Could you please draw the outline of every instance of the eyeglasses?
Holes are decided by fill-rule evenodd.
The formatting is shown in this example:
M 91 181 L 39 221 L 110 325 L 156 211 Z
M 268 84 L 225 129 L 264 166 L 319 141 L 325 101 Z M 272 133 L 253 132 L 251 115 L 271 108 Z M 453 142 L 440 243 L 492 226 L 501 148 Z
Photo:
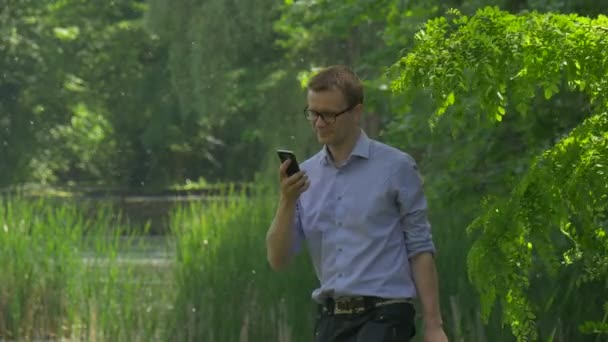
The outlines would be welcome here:
M 334 113 L 322 113 L 312 110 L 307 107 L 304 109 L 304 113 L 307 120 L 311 122 L 315 122 L 319 118 L 327 124 L 331 124 L 335 122 L 338 116 L 344 114 L 353 109 L 357 104 L 350 106 L 342 111 Z

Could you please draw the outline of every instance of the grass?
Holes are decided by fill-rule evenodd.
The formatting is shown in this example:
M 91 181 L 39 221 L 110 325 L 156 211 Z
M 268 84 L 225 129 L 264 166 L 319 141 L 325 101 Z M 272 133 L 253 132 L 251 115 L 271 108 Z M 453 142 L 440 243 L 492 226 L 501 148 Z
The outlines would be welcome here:
M 75 215 L 65 207 L 54 211 L 48 210 L 41 202 L 29 203 L 22 201 L 3 201 L 0 207 L 0 258 L 3 270 L 0 274 L 0 337 L 18 339 L 36 337 L 53 337 L 69 335 L 76 314 L 74 301 L 77 288 L 77 280 L 82 269 L 78 267 L 75 246 L 79 243 L 81 223 Z
M 160 312 L 146 312 L 146 295 L 158 301 L 163 291 L 155 290 L 141 282 L 126 282 L 136 270 L 133 266 L 119 262 L 119 248 L 124 237 L 131 236 L 128 228 L 116 226 L 116 215 L 108 209 L 99 208 L 92 217 L 88 217 L 74 204 L 58 204 L 43 200 L 30 201 L 22 198 L 0 199 L 0 258 L 2 265 L 0 276 L 0 340 L 60 339 L 65 338 L 93 341 L 149 341 L 154 334 L 158 334 L 156 327 L 163 320 Z
M 265 250 L 265 234 L 273 215 L 276 198 L 262 189 L 251 197 L 228 189 L 225 195 L 233 200 L 215 202 L 203 208 L 194 203 L 178 208 L 172 216 L 171 227 L 176 240 L 176 260 L 175 271 L 176 289 L 174 326 L 167 330 L 176 341 L 279 341 L 284 338 L 296 341 L 308 341 L 312 340 L 313 308 L 310 298 L 310 292 L 315 284 L 311 268 L 306 257 L 299 258 L 291 270 L 283 274 L 273 273 L 267 264 Z
M 227 187 L 217 200 L 185 202 L 174 207 L 169 216 L 170 235 L 150 250 L 145 227 L 127 227 L 116 212 L 108 207 L 82 208 L 82 203 L 60 202 L 44 199 L 33 201 L 17 197 L 0 199 L 0 340 L 65 339 L 95 341 L 254 341 L 312 341 L 315 307 L 309 295 L 317 283 L 307 255 L 300 255 L 288 272 L 274 273 L 266 262 L 265 235 L 276 206 L 276 190 L 262 189 L 243 191 Z M 442 309 L 447 333 L 453 341 L 514 341 L 513 337 L 495 314 L 487 326 L 481 324 L 477 297 L 467 281 L 465 264 L 468 242 L 453 229 L 445 229 L 455 222 L 436 217 L 434 234 L 437 247 Z M 568 340 L 561 337 L 566 329 L 576 328 L 576 319 L 569 323 L 550 322 L 554 312 L 547 311 L 544 321 L 553 341 Z M 567 287 L 557 281 L 542 287 L 559 293 Z M 421 341 L 421 325 L 415 341 Z
M 0 259 L 4 262 L 0 278 L 0 340 L 65 339 L 96 341 L 310 341 L 314 319 L 310 292 L 315 284 L 312 269 L 305 254 L 298 258 L 290 271 L 279 274 L 271 271 L 265 258 L 265 233 L 274 210 L 275 197 L 263 190 L 251 196 L 228 188 L 225 193 L 227 200 L 181 204 L 171 212 L 171 259 L 155 263 L 146 258 L 146 248 L 140 244 L 139 234 L 146 229 L 122 226 L 120 217 L 110 207 L 82 208 L 82 204 L 41 199 L 33 201 L 17 197 L 0 199 Z
M 0 202 L 0 260 L 6 261 L 0 274 L 0 339 L 65 338 L 94 341 L 312 341 L 315 308 L 309 294 L 317 284 L 307 255 L 302 253 L 288 272 L 278 273 L 271 271 L 266 261 L 265 234 L 275 210 L 277 190 L 259 189 L 251 193 L 227 187 L 218 198 L 223 200 L 186 202 L 175 206 L 170 214 L 170 252 L 167 259 L 155 258 L 163 262 L 151 263 L 150 252 L 139 238 L 144 229 L 122 225 L 123 220 L 109 207 L 85 208 L 72 202 L 45 200 L 30 201 L 20 198 L 5 199 Z M 464 249 L 444 251 L 455 256 L 449 260 L 442 253 L 439 265 L 444 294 L 442 301 L 449 333 L 458 340 L 483 341 L 483 331 L 468 293 L 461 291 L 466 285 L 457 285 L 462 281 L 464 268 L 442 263 L 464 258 Z M 447 240 L 455 238 L 447 231 L 436 231 L 438 246 L 455 246 Z

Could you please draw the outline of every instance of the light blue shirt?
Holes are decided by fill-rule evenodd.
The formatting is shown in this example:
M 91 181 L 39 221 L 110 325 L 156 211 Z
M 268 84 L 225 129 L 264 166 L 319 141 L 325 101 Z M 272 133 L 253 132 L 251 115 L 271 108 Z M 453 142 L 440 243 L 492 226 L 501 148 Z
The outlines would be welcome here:
M 430 225 L 427 219 L 427 204 L 422 187 L 422 181 L 413 158 L 399 150 L 371 139 L 362 131 L 351 154 L 344 165 L 336 168 L 326 147 L 300 165 L 310 180 L 310 188 L 299 196 L 296 208 L 294 252 L 300 251 L 302 242 L 306 242 L 320 286 L 311 293 L 314 300 L 321 302 L 328 297 L 355 296 L 375 296 L 387 298 L 416 298 L 416 290 L 412 277 L 409 260 L 413 256 L 422 252 L 436 253 L 432 239 Z

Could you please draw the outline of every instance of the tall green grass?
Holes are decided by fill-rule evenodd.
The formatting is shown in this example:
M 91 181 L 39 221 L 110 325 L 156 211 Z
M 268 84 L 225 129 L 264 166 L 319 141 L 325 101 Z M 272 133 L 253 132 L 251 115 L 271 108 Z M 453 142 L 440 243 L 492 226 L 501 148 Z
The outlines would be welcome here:
M 110 208 L 96 208 L 90 217 L 76 204 L 58 204 L 49 200 L 28 200 L 21 198 L 5 199 L 0 200 L 0 339 L 18 340 L 72 338 L 76 340 L 99 341 L 149 341 L 159 336 L 164 314 L 157 308 L 151 309 L 150 299 L 161 303 L 163 291 L 153 289 L 143 281 L 132 281 L 137 268 L 128 263 L 123 263 L 119 257 L 119 248 L 129 248 L 128 236 L 133 236 L 129 229 L 118 226 L 115 213 Z
M 176 290 L 173 325 L 167 330 L 170 340 L 187 341 L 311 341 L 314 321 L 314 307 L 309 294 L 316 284 L 307 256 L 301 254 L 288 272 L 276 273 L 271 270 L 266 260 L 265 235 L 275 210 L 276 196 L 266 189 L 258 189 L 249 194 L 227 189 L 225 195 L 226 200 L 219 200 L 203 206 L 199 203 L 191 203 L 177 208 L 171 218 L 171 229 L 176 241 L 176 261 L 175 270 Z
M 56 337 L 63 337 L 71 334 L 72 324 L 77 316 L 75 299 L 78 288 L 78 279 L 82 270 L 79 264 L 77 246 L 82 235 L 82 221 L 74 212 L 65 207 L 50 211 L 40 202 L 32 203 L 17 201 L 0 201 L 0 261 L 2 270 L 0 274 L 0 337 L 18 339 Z
M 0 340 L 25 340 L 49 338 L 67 338 L 90 341 L 254 341 L 312 341 L 315 307 L 309 295 L 317 283 L 305 249 L 286 272 L 276 273 L 269 268 L 266 258 L 265 235 L 276 209 L 277 189 L 262 188 L 242 191 L 227 188 L 219 197 L 177 205 L 170 214 L 170 237 L 172 257 L 159 265 L 151 263 L 145 249 L 137 243 L 143 228 L 124 226 L 116 211 L 109 207 L 86 206 L 48 200 L 0 199 Z M 467 283 L 465 262 L 468 243 L 454 229 L 435 229 L 442 300 L 447 332 L 456 341 L 511 341 L 512 337 L 496 320 L 484 327 L 479 318 L 477 296 Z M 434 217 L 435 227 L 449 227 L 450 220 Z
M 250 194 L 228 190 L 211 203 L 194 202 L 178 207 L 171 215 L 172 236 L 169 240 L 174 241 L 175 257 L 169 264 L 161 267 L 135 263 L 124 257 L 125 251 L 136 250 L 134 229 L 122 226 L 114 211 L 107 207 L 83 210 L 82 205 L 66 202 L 57 203 L 50 200 L 0 199 L 0 258 L 2 265 L 0 276 L 0 340 L 67 339 L 94 341 L 311 341 L 315 309 L 309 294 L 316 284 L 307 256 L 298 257 L 289 272 L 273 273 L 266 262 L 265 234 L 275 209 L 276 197 L 266 190 L 256 190 Z

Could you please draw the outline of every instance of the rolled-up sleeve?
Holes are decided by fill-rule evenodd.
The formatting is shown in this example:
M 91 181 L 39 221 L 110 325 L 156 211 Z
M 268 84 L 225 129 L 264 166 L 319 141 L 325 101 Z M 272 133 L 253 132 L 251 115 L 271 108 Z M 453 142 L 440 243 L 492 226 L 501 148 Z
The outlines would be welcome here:
M 302 248 L 302 244 L 304 239 L 304 233 L 301 220 L 301 204 L 299 200 L 296 203 L 293 224 L 293 239 L 291 251 L 292 255 L 296 255 L 300 253 Z
M 436 250 L 432 239 L 431 226 L 427 216 L 427 201 L 423 191 L 423 182 L 418 170 L 416 163 L 413 159 L 407 159 L 400 162 L 393 176 L 393 181 L 396 187 L 397 195 L 397 201 L 401 218 L 408 258 L 412 257 L 423 252 L 428 252 L 435 254 Z

